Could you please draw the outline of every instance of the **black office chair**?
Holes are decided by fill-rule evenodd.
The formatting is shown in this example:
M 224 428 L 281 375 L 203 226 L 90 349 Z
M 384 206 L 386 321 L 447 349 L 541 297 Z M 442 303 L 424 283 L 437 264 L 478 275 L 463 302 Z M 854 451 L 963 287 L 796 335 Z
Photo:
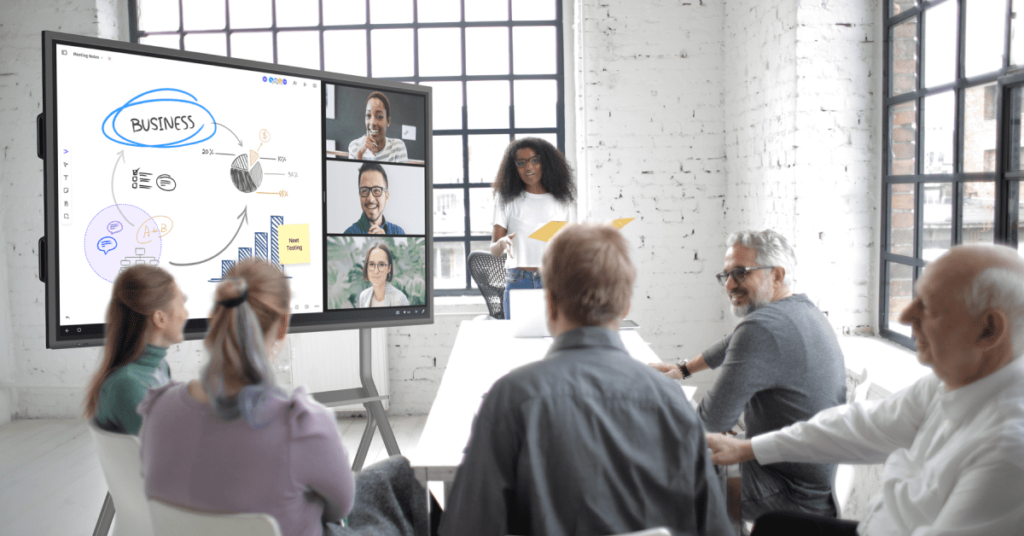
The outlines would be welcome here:
M 485 251 L 474 251 L 469 254 L 467 262 L 471 276 L 476 283 L 488 307 L 490 317 L 498 319 L 504 319 L 503 298 L 506 284 L 505 255 L 496 257 Z

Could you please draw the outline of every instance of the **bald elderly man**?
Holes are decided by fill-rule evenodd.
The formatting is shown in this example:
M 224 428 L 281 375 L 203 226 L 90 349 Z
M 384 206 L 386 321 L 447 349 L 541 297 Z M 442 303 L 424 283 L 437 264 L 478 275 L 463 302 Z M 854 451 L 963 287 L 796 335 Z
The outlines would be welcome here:
M 785 462 L 836 463 L 885 463 L 881 493 L 874 498 L 862 522 L 832 520 L 796 513 L 768 513 L 757 521 L 754 534 L 803 533 L 865 535 L 1014 535 L 1024 533 L 1024 360 L 1018 359 L 1024 351 L 1024 264 L 1015 250 L 1002 246 L 957 246 L 928 265 L 917 282 L 917 296 L 900 317 L 900 323 L 912 326 L 917 343 L 919 361 L 934 371 L 902 391 L 880 401 L 870 401 L 828 409 L 803 422 L 745 441 L 711 433 L 706 437 L 716 464 L 731 464 L 753 459 L 763 464 Z

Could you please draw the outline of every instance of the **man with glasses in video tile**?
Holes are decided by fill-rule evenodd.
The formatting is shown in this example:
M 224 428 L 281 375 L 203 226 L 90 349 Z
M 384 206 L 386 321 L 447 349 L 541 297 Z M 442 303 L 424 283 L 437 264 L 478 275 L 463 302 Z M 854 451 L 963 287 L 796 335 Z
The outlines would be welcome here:
M 344 234 L 374 234 L 401 235 L 405 234 L 404 230 L 396 224 L 386 221 L 383 212 L 389 198 L 388 183 L 386 171 L 378 162 L 364 162 L 359 169 L 359 190 L 360 202 L 363 213 L 359 220 L 347 229 Z
M 725 288 L 735 316 L 742 319 L 732 334 L 717 342 L 694 359 L 675 364 L 651 363 L 652 367 L 675 379 L 686 379 L 692 374 L 709 368 L 718 370 L 717 379 L 701 401 L 698 412 L 708 433 L 727 432 L 734 427 L 743 412 L 747 439 L 808 419 L 820 411 L 846 402 L 845 369 L 843 356 L 837 338 L 825 315 L 803 294 L 793 294 L 792 283 L 796 261 L 793 251 L 785 238 L 774 230 L 737 232 L 728 237 L 724 271 L 716 275 L 718 282 Z M 769 511 L 793 511 L 831 517 L 838 515 L 831 494 L 836 465 L 782 463 L 762 466 L 754 460 L 740 464 L 741 519 L 751 521 Z

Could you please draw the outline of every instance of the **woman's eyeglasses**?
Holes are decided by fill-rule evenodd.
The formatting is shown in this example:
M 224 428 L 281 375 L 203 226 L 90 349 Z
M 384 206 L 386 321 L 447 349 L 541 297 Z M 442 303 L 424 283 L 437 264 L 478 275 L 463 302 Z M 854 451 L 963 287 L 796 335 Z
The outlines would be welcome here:
M 742 283 L 745 279 L 749 272 L 756 270 L 773 268 L 776 266 L 764 266 L 748 267 L 740 266 L 730 271 L 726 271 L 716 274 L 716 277 L 721 286 L 725 286 L 730 276 L 738 283 Z
M 380 272 L 389 270 L 390 265 L 389 263 L 383 262 L 375 263 L 371 262 L 366 264 L 369 271 Z
M 377 186 L 379 187 L 360 187 L 359 190 L 360 197 L 368 197 L 371 193 L 375 197 L 381 197 L 383 193 L 387 191 L 385 188 Z
M 537 165 L 540 164 L 541 160 L 539 156 L 535 156 L 525 160 L 515 160 L 515 164 L 518 168 L 522 168 L 526 166 L 528 162 L 533 165 Z

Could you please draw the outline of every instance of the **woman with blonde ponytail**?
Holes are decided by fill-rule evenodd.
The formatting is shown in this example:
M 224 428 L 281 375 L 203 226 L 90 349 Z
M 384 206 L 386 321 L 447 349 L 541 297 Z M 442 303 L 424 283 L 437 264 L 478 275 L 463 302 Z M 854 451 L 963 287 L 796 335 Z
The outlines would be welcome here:
M 166 384 L 170 381 L 170 371 L 165 358 L 169 346 L 183 341 L 183 329 L 189 315 L 185 307 L 186 298 L 169 273 L 155 266 L 137 265 L 122 272 L 115 281 L 110 303 L 107 310 L 104 354 L 100 367 L 91 380 L 84 403 L 84 414 L 105 430 L 136 435 L 141 425 L 141 417 L 135 410 L 145 396 L 148 389 Z
M 140 435 L 142 464 L 147 496 L 184 507 L 213 512 L 261 512 L 273 515 L 284 534 L 317 536 L 341 528 L 336 524 L 351 510 L 355 493 L 354 478 L 331 411 L 314 401 L 302 386 L 289 396 L 275 384 L 272 364 L 288 334 L 290 295 L 288 281 L 280 270 L 262 260 L 251 259 L 235 264 L 215 290 L 215 303 L 205 344 L 210 358 L 199 380 L 168 385 L 151 391 L 138 408 L 145 421 Z

